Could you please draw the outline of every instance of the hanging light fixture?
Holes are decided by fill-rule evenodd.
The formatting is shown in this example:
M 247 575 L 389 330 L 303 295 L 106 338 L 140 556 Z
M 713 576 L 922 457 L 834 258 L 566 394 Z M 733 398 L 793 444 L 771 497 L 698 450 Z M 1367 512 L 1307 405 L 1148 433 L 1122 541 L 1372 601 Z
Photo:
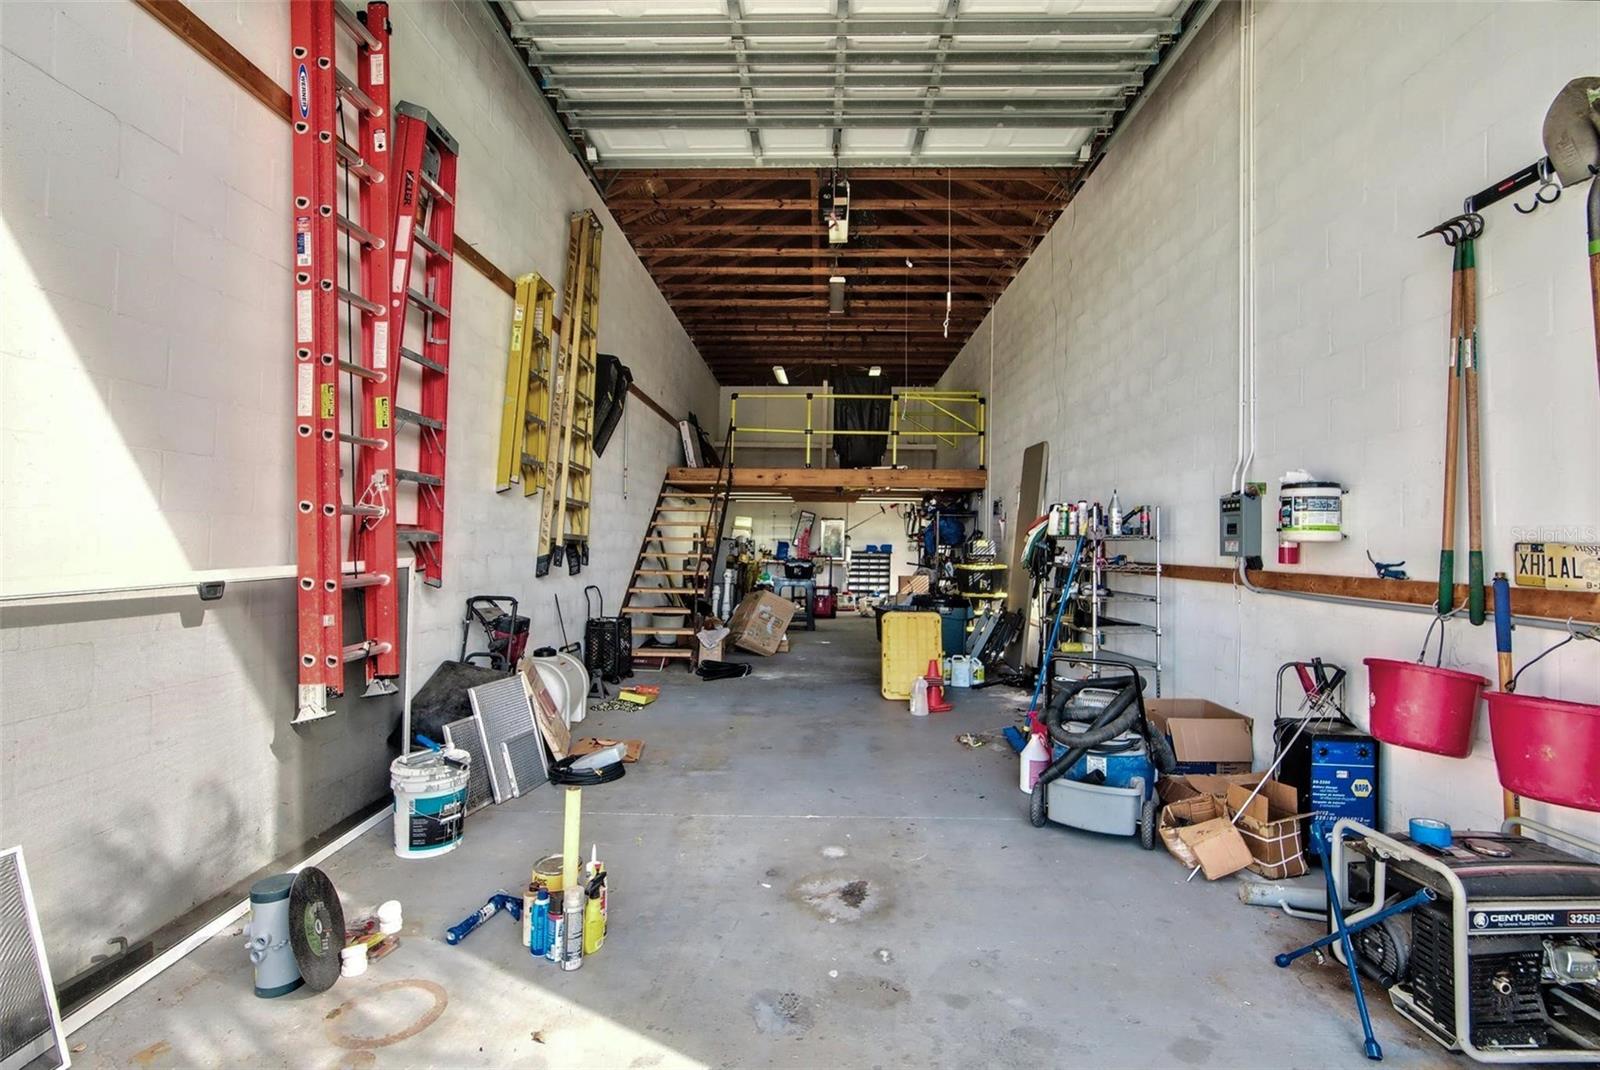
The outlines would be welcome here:
M 787 386 L 789 382 L 785 368 L 780 365 L 775 365 L 772 369 L 776 380 L 779 384 Z
M 880 377 L 882 374 L 882 368 L 878 365 L 873 365 L 869 367 L 867 374 L 870 377 Z
M 843 275 L 835 274 L 828 279 L 829 295 L 829 303 L 828 312 L 832 315 L 840 315 L 846 313 L 846 295 L 845 291 L 846 279 Z

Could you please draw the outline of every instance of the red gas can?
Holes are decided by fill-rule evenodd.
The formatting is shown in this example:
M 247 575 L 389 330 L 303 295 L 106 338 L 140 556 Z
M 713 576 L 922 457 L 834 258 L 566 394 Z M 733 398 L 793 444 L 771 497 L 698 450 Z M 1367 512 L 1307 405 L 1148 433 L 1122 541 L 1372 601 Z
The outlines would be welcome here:
M 820 586 L 815 588 L 813 603 L 814 617 L 831 619 L 837 616 L 837 587 Z

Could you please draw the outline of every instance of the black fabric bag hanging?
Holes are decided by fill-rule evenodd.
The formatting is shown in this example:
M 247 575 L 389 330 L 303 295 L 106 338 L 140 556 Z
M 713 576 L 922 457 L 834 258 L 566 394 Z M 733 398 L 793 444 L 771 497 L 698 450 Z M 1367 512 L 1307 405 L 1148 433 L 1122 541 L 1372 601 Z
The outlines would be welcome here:
M 596 456 L 602 455 L 623 415 L 633 378 L 632 371 L 615 356 L 601 353 L 598 357 L 596 380 L 595 416 L 596 428 L 593 446 Z
M 863 400 L 839 398 L 833 404 L 834 450 L 841 468 L 865 468 L 880 465 L 888 445 L 888 437 L 883 434 L 848 434 L 852 430 L 871 430 L 881 432 L 888 429 L 891 403 L 888 398 Z M 864 377 L 847 377 L 837 380 L 835 392 L 842 395 L 874 394 L 882 392 L 880 380 Z

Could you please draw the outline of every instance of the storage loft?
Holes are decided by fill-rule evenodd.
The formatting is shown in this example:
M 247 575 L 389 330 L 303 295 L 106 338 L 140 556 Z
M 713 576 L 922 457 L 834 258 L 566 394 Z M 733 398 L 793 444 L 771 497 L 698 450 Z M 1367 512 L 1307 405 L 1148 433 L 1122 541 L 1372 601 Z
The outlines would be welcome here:
M 734 467 L 731 473 L 730 491 L 733 497 L 788 498 L 795 501 L 851 502 L 878 497 L 904 498 L 939 493 L 984 491 L 988 474 L 982 469 L 962 468 L 940 469 L 921 468 L 893 469 L 821 469 L 798 467 Z M 714 468 L 673 467 L 668 469 L 665 482 L 676 488 L 710 491 L 729 478 L 728 473 Z

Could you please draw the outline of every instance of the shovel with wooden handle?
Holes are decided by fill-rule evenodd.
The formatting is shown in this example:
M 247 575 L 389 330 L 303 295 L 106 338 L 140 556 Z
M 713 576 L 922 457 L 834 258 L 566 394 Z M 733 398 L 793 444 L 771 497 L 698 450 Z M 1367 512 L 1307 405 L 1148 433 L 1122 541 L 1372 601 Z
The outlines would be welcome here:
M 1454 250 L 1451 278 L 1450 338 L 1447 355 L 1447 397 L 1445 419 L 1444 481 L 1441 542 L 1437 611 L 1442 617 L 1453 609 L 1455 519 L 1456 511 L 1460 425 L 1462 330 L 1464 306 L 1463 277 L 1463 251 L 1459 241 L 1465 234 L 1464 217 L 1457 217 L 1428 230 L 1419 238 L 1438 233 Z
M 1469 544 L 1468 612 L 1471 625 L 1482 625 L 1485 620 L 1485 583 L 1482 537 L 1482 507 L 1477 336 L 1477 299 L 1474 237 L 1468 236 L 1456 247 L 1461 259 L 1462 318 L 1460 352 L 1461 373 L 1464 397 L 1468 488 Z

